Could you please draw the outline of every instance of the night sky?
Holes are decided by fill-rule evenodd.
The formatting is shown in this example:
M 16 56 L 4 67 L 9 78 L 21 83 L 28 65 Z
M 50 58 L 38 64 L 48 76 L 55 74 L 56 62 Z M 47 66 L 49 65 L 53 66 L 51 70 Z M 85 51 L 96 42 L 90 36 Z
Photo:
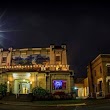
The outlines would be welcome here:
M 11 47 L 15 48 L 36 47 L 49 47 L 50 44 L 60 45 L 63 44 L 67 44 L 68 64 L 70 64 L 72 69 L 74 69 L 75 75 L 75 76 L 79 77 L 83 76 L 84 78 L 86 75 L 86 68 L 89 62 L 93 60 L 98 54 L 109 54 L 110 52 L 110 8 L 109 4 L 105 3 L 39 3 L 27 4 L 23 3 L 18 5 L 13 4 L 9 3 L 11 4 L 3 5 L 0 9 L 0 31 L 8 31 L 6 32 L 0 32 L 0 47 L 7 48 Z

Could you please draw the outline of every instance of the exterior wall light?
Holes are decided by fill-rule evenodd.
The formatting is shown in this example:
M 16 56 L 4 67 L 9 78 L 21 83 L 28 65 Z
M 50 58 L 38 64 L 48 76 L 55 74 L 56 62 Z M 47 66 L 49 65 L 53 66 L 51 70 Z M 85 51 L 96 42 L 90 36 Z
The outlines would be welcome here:
M 9 81 L 6 82 L 9 84 Z
M 79 88 L 75 87 L 74 87 L 75 90 Z

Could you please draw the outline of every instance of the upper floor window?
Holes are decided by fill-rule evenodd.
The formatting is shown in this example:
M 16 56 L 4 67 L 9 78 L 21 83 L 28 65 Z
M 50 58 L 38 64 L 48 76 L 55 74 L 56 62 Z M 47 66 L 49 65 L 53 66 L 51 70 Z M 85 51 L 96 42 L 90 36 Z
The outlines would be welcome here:
M 102 73 L 102 69 L 100 65 L 100 73 Z
M 2 57 L 2 63 L 6 63 L 7 57 Z
M 94 70 L 94 76 L 96 76 L 96 70 Z
M 56 56 L 56 61 L 61 61 L 60 56 Z
M 107 73 L 110 73 L 110 67 L 107 67 Z

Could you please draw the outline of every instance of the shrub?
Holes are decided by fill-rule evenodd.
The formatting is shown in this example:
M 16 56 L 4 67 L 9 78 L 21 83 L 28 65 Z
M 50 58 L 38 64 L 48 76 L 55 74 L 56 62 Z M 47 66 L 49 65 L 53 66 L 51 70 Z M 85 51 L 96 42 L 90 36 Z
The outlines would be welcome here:
M 74 98 L 75 99 L 73 96 L 73 94 L 71 93 L 66 93 L 62 91 L 58 91 L 53 94 L 53 95 L 55 99 L 64 99 L 62 100 L 66 99 L 69 100 Z
M 5 96 L 7 91 L 7 85 L 5 84 L 0 84 L 0 94 L 2 94 L 2 96 Z
M 42 99 L 46 99 L 46 98 L 49 94 L 49 92 L 41 87 L 36 87 L 32 89 L 32 91 L 34 98 L 37 98 L 38 100 Z
M 65 95 L 65 92 L 61 92 L 63 91 L 59 92 L 56 92 L 52 95 Z
M 60 91 L 56 91 L 58 92 L 53 93 L 54 98 L 57 99 L 67 99 L 65 98 L 66 96 L 65 92 Z

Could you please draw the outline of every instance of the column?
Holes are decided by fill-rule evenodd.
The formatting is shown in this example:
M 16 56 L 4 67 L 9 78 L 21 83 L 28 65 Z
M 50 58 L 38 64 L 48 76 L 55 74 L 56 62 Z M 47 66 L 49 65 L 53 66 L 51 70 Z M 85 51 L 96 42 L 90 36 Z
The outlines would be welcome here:
M 50 89 L 51 84 L 50 86 L 50 77 L 49 73 L 46 73 L 46 89 L 50 91 L 48 92 L 52 91 Z

